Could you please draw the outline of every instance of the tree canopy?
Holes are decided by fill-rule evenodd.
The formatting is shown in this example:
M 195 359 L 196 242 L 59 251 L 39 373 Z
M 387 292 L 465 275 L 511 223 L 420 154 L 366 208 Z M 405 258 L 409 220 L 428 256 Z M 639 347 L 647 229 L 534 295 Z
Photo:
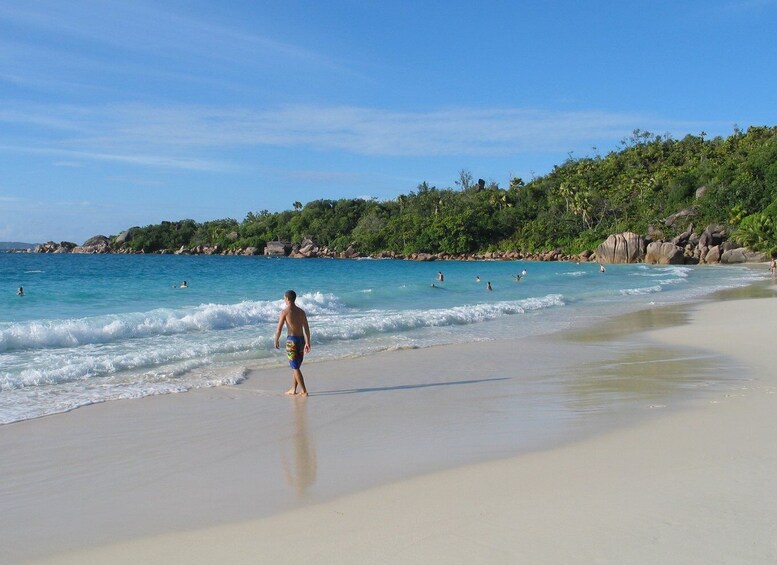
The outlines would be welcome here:
M 126 246 L 134 250 L 152 251 L 214 244 L 226 248 L 262 247 L 269 241 L 281 240 L 296 243 L 308 238 L 337 251 L 352 245 L 361 253 L 370 254 L 386 251 L 408 254 L 413 252 L 458 254 L 500 250 L 532 252 L 561 248 L 571 253 L 593 248 L 610 234 L 625 231 L 673 236 L 689 224 L 726 224 L 740 242 L 762 252 L 777 251 L 777 127 L 751 127 L 746 132 L 737 129 L 727 138 L 688 135 L 681 140 L 637 130 L 616 150 L 604 155 L 569 158 L 546 175 L 529 180 L 514 177 L 506 188 L 474 178 L 468 170 L 460 170 L 454 188 L 437 188 L 422 181 L 415 190 L 386 201 L 359 199 L 319 200 L 289 203 L 293 209 L 280 212 L 249 212 L 243 220 L 225 219 L 201 223 L 185 220 L 132 228 Z M 665 219 L 685 209 L 679 222 L 667 223 Z

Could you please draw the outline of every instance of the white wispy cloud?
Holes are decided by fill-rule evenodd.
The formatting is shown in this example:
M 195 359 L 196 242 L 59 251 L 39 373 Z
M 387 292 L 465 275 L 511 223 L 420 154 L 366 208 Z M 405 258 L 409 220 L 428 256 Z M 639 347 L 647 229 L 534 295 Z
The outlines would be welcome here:
M 112 105 L 100 107 L 28 107 L 0 112 L 0 123 L 9 122 L 22 129 L 26 123 L 37 132 L 24 137 L 24 143 L 16 145 L 6 138 L 0 149 L 52 154 L 60 158 L 115 161 L 141 166 L 220 171 L 237 165 L 201 156 L 215 150 L 267 146 L 344 152 L 357 155 L 396 157 L 407 156 L 517 155 L 522 153 L 567 151 L 583 142 L 598 143 L 609 140 L 615 143 L 637 128 L 680 135 L 702 131 L 716 131 L 728 125 L 722 123 L 673 121 L 644 115 L 598 111 L 554 111 L 512 108 L 452 108 L 413 112 L 349 106 L 287 105 L 264 109 L 193 106 Z
M 194 157 L 187 157 L 146 153 L 134 153 L 130 151 L 98 152 L 98 151 L 62 149 L 45 145 L 37 147 L 20 145 L 0 145 L 0 152 L 4 151 L 16 153 L 44 155 L 56 157 L 65 157 L 70 159 L 68 166 L 77 167 L 80 161 L 104 161 L 144 167 L 163 169 L 174 169 L 207 172 L 225 172 L 234 171 L 237 167 L 228 163 Z M 62 161 L 56 161 L 56 166 L 62 166 Z
M 73 53 L 89 53 L 88 46 L 110 49 L 113 57 L 118 53 L 138 53 L 151 54 L 169 60 L 194 61 L 200 66 L 207 61 L 229 64 L 236 62 L 253 65 L 291 63 L 320 67 L 346 73 L 352 72 L 345 63 L 306 47 L 242 29 L 238 21 L 229 26 L 194 17 L 181 11 L 168 11 L 154 4 L 140 1 L 130 2 L 107 0 L 64 3 L 53 0 L 26 0 L 0 3 L 0 20 L 26 32 L 28 38 L 49 37 L 67 39 Z M 35 55 L 43 51 L 39 44 L 28 39 L 26 43 L 17 42 L 16 51 L 26 50 Z M 57 55 L 61 57 L 68 48 L 60 44 Z

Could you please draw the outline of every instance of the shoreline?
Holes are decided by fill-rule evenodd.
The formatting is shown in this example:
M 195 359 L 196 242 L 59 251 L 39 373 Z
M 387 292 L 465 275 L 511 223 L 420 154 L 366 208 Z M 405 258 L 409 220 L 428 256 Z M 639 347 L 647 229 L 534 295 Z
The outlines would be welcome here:
M 372 505 L 386 500 L 387 493 L 410 486 L 415 499 L 419 483 L 430 493 L 435 492 L 434 483 L 460 479 L 460 473 L 479 483 L 478 476 L 485 477 L 502 467 L 506 455 L 510 466 L 520 466 L 531 460 L 548 460 L 552 454 L 590 450 L 590 444 L 623 434 L 641 433 L 660 426 L 655 422 L 688 418 L 699 410 L 687 407 L 687 402 L 699 394 L 706 372 L 701 370 L 701 384 L 693 380 L 679 383 L 679 387 L 692 387 L 685 398 L 682 390 L 676 390 L 678 383 L 668 383 L 669 389 L 663 388 L 627 392 L 638 397 L 635 402 L 625 402 L 622 408 L 628 412 L 638 406 L 643 411 L 637 414 L 597 414 L 590 399 L 602 395 L 623 393 L 617 389 L 613 392 L 611 380 L 605 389 L 598 387 L 573 391 L 580 406 L 570 417 L 569 407 L 558 406 L 550 407 L 550 414 L 524 414 L 523 423 L 530 422 L 525 429 L 511 430 L 502 437 L 490 438 L 484 449 L 482 436 L 473 435 L 469 432 L 473 426 L 496 436 L 500 433 L 498 426 L 494 428 L 483 422 L 483 408 L 489 416 L 499 419 L 500 411 L 516 409 L 515 397 L 504 404 L 495 403 L 488 393 L 477 392 L 475 400 L 481 405 L 467 413 L 467 405 L 473 401 L 473 391 L 495 388 L 494 395 L 504 391 L 505 381 L 496 374 L 500 360 L 496 358 L 486 363 L 479 359 L 468 359 L 456 354 L 457 346 L 441 346 L 438 351 L 418 350 L 380 354 L 370 358 L 317 363 L 309 366 L 321 383 L 326 372 L 347 374 L 339 380 L 329 380 L 333 386 L 326 388 L 315 386 L 311 399 L 285 399 L 283 403 L 275 402 L 275 397 L 281 396 L 288 376 L 286 369 L 269 369 L 252 374 L 248 382 L 237 386 L 202 390 L 181 395 L 169 395 L 137 400 L 133 403 L 116 403 L 79 409 L 71 413 L 44 418 L 41 425 L 18 423 L 9 426 L 26 427 L 43 442 L 54 442 L 52 438 L 44 439 L 47 434 L 63 425 L 71 431 L 84 430 L 87 426 L 116 420 L 120 423 L 135 420 L 140 413 L 150 420 L 131 434 L 118 428 L 105 430 L 108 439 L 131 440 L 128 445 L 114 447 L 112 452 L 106 442 L 99 445 L 95 455 L 101 455 L 96 464 L 79 463 L 76 456 L 67 456 L 67 447 L 48 445 L 46 451 L 53 452 L 58 464 L 75 463 L 79 472 L 85 475 L 119 470 L 114 458 L 137 465 L 136 472 L 124 472 L 120 477 L 126 484 L 111 485 L 107 483 L 95 485 L 72 478 L 59 486 L 72 486 L 78 491 L 86 489 L 94 494 L 110 494 L 123 510 L 122 521 L 116 518 L 114 509 L 94 500 L 82 505 L 85 511 L 113 524 L 103 525 L 103 533 L 80 538 L 75 531 L 61 533 L 59 543 L 40 548 L 38 554 L 17 555 L 22 559 L 54 555 L 54 561 L 66 560 L 68 551 L 76 551 L 75 556 L 98 546 L 94 551 L 103 551 L 102 557 L 130 559 L 132 552 L 154 548 L 154 555 L 160 555 L 164 547 L 185 552 L 184 546 L 200 547 L 191 537 L 206 539 L 217 532 L 220 540 L 247 528 L 253 532 L 250 539 L 270 541 L 274 536 L 264 536 L 263 531 L 273 531 L 273 524 L 289 525 L 288 520 L 306 520 L 332 510 L 332 506 L 354 499 L 357 505 L 370 498 Z M 570 364 L 553 356 L 559 343 L 550 344 L 538 366 L 528 368 L 526 374 L 536 371 L 529 389 L 535 399 L 554 392 L 543 388 L 547 374 L 559 370 L 570 370 Z M 128 487 L 132 487 L 161 497 L 160 505 L 170 513 L 146 529 L 122 529 L 122 524 L 137 523 L 150 509 L 140 501 L 127 501 Z M 553 419 L 567 416 L 566 431 L 554 438 L 547 435 L 537 435 L 538 445 L 517 446 L 510 433 L 537 433 L 532 425 L 548 425 L 549 417 Z M 574 338 L 568 346 L 576 355 L 577 369 L 601 363 L 601 348 L 588 349 L 590 345 L 574 344 Z M 285 436 L 278 446 L 265 435 L 249 440 L 236 438 L 230 432 L 242 425 L 250 429 L 254 426 L 269 426 L 271 432 Z M 377 364 L 383 373 L 381 386 L 360 385 L 357 373 Z M 604 339 L 605 349 L 614 349 L 616 353 L 629 353 L 620 348 L 612 335 L 624 332 L 623 326 L 611 321 L 616 326 L 602 329 L 604 334 L 592 338 Z M 246 461 L 252 461 L 253 469 L 270 476 L 270 490 L 256 489 L 252 475 L 239 469 Z M 486 354 L 498 357 L 505 354 L 505 345 L 491 343 L 486 347 L 482 344 L 473 344 L 465 349 L 474 356 Z M 378 461 L 377 470 L 383 475 L 375 484 L 360 476 L 372 470 L 361 459 L 382 454 L 386 456 Z M 279 411 L 261 417 L 251 413 L 257 399 L 268 400 Z M 235 502 L 259 493 L 266 497 L 261 501 L 268 513 L 258 513 L 254 505 Z M 154 475 L 169 475 L 169 480 L 163 480 L 152 486 L 139 479 L 137 471 Z M 207 472 L 198 471 L 195 477 L 182 478 L 181 469 L 187 467 L 193 468 L 204 463 L 211 468 Z M 233 470 L 233 484 L 225 486 L 220 475 L 237 462 L 238 468 Z M 186 509 L 166 507 L 177 502 L 181 494 L 194 495 L 195 500 L 187 499 Z M 164 434 L 173 434 L 173 438 L 162 438 L 162 446 L 149 446 L 161 426 Z M 430 375 L 438 374 L 435 378 L 412 381 L 406 375 L 425 371 Z M 257 541 L 258 545 L 250 546 L 262 555 L 273 555 L 273 549 Z M 725 383 L 719 390 L 704 390 L 703 395 L 726 395 L 731 391 Z M 670 355 L 664 359 L 664 368 L 678 362 L 688 370 L 689 364 Z M 0 444 L 8 448 L 15 434 L 0 433 Z M 402 458 L 415 460 L 416 469 L 408 474 L 402 462 Z M 67 514 L 68 497 L 60 495 L 61 514 Z M 656 405 L 656 398 L 670 398 L 673 404 L 669 407 Z M 381 439 L 397 442 L 401 448 L 374 444 Z M 314 403 L 324 405 L 315 396 L 326 397 L 329 409 L 319 410 Z M 222 543 L 216 546 L 232 559 L 236 555 Z M 456 378 L 439 375 L 442 369 L 457 371 Z M 645 319 L 636 321 L 637 326 L 660 323 L 656 320 Z M 165 457 L 157 450 L 171 445 L 174 451 Z M 480 453 L 481 461 L 472 463 L 472 451 Z M 448 431 L 448 437 L 440 437 L 453 422 L 459 427 Z M 681 326 L 658 332 L 678 330 L 682 336 L 687 327 Z M 140 456 L 148 454 L 143 462 L 133 462 L 133 455 Z M 205 561 L 204 554 L 191 555 L 194 561 Z M 362 533 L 366 536 L 380 536 L 379 532 L 370 530 Z M 540 347 L 543 339 L 532 340 L 531 347 Z M 361 423 L 362 430 L 348 430 L 356 422 Z M 200 520 L 179 516 L 184 510 Z M 17 482 L 33 487 L 33 483 L 17 477 Z M 630 362 L 616 359 L 615 365 L 628 366 Z M 480 492 L 486 487 L 472 483 L 475 492 Z M 191 409 L 195 409 L 200 422 L 193 421 Z M 29 542 L 39 534 L 26 531 Z M 206 446 L 186 448 L 198 441 Z M 35 493 L 28 493 L 27 501 L 36 499 Z M 662 352 L 677 348 L 676 344 L 671 347 L 663 346 Z M 281 452 L 268 455 L 271 446 Z M 592 339 L 591 332 L 582 332 L 586 339 Z M 326 433 L 319 430 L 331 428 L 337 433 Z M 362 469 L 354 477 L 354 464 Z M 358 531 L 364 530 L 365 525 L 354 524 Z M 343 531 L 338 539 L 347 545 Z M 445 519 L 456 521 L 457 512 Z M 521 406 L 526 411 L 537 410 L 531 406 Z M 293 501 L 289 505 L 289 490 L 293 491 Z M 452 412 L 458 417 L 454 421 L 447 416 Z M 413 508 L 413 500 L 405 500 L 409 508 Z M 380 432 L 390 426 L 396 428 L 389 432 Z M 99 453 L 100 449 L 109 449 L 108 455 Z M 495 493 L 484 492 L 484 500 Z M 386 380 L 387 373 L 392 373 L 395 378 Z M 440 502 L 433 499 L 426 501 L 433 505 Z M 704 302 L 693 311 L 707 307 Z M 397 415 L 405 422 L 398 426 Z M 490 480 L 485 480 L 492 485 L 485 490 L 496 488 Z M 420 516 L 428 512 L 419 507 Z M 104 442 L 106 437 L 91 438 Z M 207 488 L 217 491 L 208 495 Z M 574 427 L 574 433 L 569 433 L 569 426 Z M 396 514 L 383 518 L 396 519 Z M 607 322 L 594 327 L 606 327 Z M 278 557 L 284 554 L 278 547 Z M 53 526 L 59 516 L 51 520 Z M 718 362 L 717 355 L 710 360 Z M 71 443 L 80 443 L 76 437 Z M 400 406 L 390 400 L 390 395 Z M 225 409 L 231 413 L 226 418 Z M 159 532 L 169 532 L 156 537 Z M 716 300 L 713 305 L 724 303 Z M 233 540 L 240 547 L 240 540 Z M 677 323 L 670 320 L 661 323 Z M 17 546 L 16 551 L 25 551 Z
M 206 250 L 188 249 L 184 250 L 164 249 L 149 252 L 141 251 L 133 251 L 123 248 L 118 250 L 100 251 L 73 245 L 73 249 L 56 247 L 43 251 L 36 251 L 37 247 L 46 246 L 50 243 L 40 244 L 34 249 L 0 249 L 0 253 L 46 255 L 54 254 L 77 255 L 140 255 L 144 256 L 165 255 L 199 257 L 222 256 L 259 257 L 267 259 L 294 259 L 357 260 L 389 260 L 419 262 L 513 262 L 520 261 L 550 263 L 596 263 L 600 265 L 641 264 L 656 266 L 739 266 L 752 267 L 769 264 L 766 254 L 743 247 L 733 249 L 742 253 L 736 257 L 719 255 L 717 259 L 701 261 L 695 256 L 685 257 L 682 263 L 671 262 L 655 257 L 646 260 L 647 254 L 638 260 L 620 260 L 598 259 L 595 254 L 589 250 L 578 253 L 565 252 L 558 249 L 538 252 L 510 251 L 486 251 L 456 254 L 417 252 L 406 254 L 395 252 L 383 252 L 368 254 L 347 251 L 339 252 L 329 251 L 311 254 L 302 254 L 295 252 L 288 254 L 260 253 L 252 248 L 241 248 L 215 251 L 210 249 Z

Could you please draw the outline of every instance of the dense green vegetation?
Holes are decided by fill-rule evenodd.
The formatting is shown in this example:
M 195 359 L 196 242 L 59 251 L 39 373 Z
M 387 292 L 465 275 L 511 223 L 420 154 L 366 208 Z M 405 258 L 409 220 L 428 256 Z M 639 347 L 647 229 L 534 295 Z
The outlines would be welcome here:
M 242 222 L 227 219 L 198 223 L 191 219 L 132 229 L 126 247 L 149 251 L 206 245 L 226 248 L 263 247 L 267 241 L 280 240 L 298 243 L 307 237 L 330 249 L 341 250 L 352 244 L 361 253 L 392 251 L 405 254 L 416 252 L 457 254 L 493 250 L 514 250 L 532 252 L 561 248 L 571 253 L 593 248 L 610 234 L 626 231 L 670 237 L 692 224 L 701 228 L 712 223 L 725 224 L 737 240 L 759 251 L 774 252 L 777 248 L 777 127 L 752 127 L 746 132 L 736 129 L 730 137 L 706 139 L 704 133 L 679 140 L 636 130 L 619 150 L 607 154 L 567 159 L 550 173 L 527 182 L 515 177 L 507 188 L 474 180 L 468 171 L 461 171 L 455 188 L 437 188 L 422 182 L 416 190 L 390 201 L 347 199 L 291 203 L 293 211 L 249 213 Z M 693 212 L 670 226 L 664 219 L 686 208 Z

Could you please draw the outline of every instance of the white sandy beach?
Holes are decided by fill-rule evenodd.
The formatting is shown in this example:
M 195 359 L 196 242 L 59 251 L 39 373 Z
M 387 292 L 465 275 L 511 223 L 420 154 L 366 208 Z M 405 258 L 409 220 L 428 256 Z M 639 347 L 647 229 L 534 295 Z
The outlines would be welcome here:
M 615 339 L 592 345 L 537 340 L 504 344 L 493 343 L 389 353 L 362 359 L 305 365 L 308 386 L 316 395 L 304 400 L 281 397 L 290 377 L 286 368 L 256 373 L 244 385 L 92 406 L 65 414 L 0 427 L 3 477 L 0 520 L 6 562 L 45 560 L 60 563 L 238 563 L 777 563 L 777 440 L 777 381 L 772 333 L 777 319 L 777 298 L 707 302 L 692 310 L 689 324 L 651 331 L 647 357 L 661 351 L 661 342 L 695 348 L 703 344 L 715 353 L 685 361 L 678 355 L 634 362 L 633 351 Z M 675 389 L 695 386 L 676 372 L 712 362 L 731 379 L 688 396 Z M 593 367 L 600 362 L 617 367 L 618 383 L 634 371 L 648 383 L 632 391 L 627 384 L 602 386 Z M 578 368 L 587 386 L 569 389 L 569 405 L 535 406 L 521 401 L 521 396 L 558 398 Z M 599 408 L 601 396 L 615 396 L 615 414 Z M 516 356 L 534 361 L 515 365 Z M 656 369 L 646 379 L 644 365 Z

